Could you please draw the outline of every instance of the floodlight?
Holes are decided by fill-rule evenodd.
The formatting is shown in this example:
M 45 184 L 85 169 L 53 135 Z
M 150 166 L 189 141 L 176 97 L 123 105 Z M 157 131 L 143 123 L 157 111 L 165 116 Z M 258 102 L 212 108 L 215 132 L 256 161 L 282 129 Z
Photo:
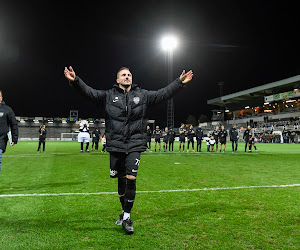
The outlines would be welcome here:
M 172 51 L 177 47 L 178 43 L 177 39 L 175 39 L 177 38 L 171 35 L 170 35 L 168 36 L 167 36 L 162 39 L 162 44 L 161 42 L 162 48 L 162 49 L 168 51 Z

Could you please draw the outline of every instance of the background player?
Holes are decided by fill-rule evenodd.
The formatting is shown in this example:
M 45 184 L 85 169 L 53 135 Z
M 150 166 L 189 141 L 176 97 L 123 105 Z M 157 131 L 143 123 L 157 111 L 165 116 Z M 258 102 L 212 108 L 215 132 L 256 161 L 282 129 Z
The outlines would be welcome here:
M 155 140 L 155 153 L 156 151 L 156 147 L 158 143 L 159 145 L 159 151 L 161 151 L 161 137 L 162 131 L 160 130 L 158 125 L 157 125 L 155 130 L 153 132 Z
M 255 135 L 251 126 L 249 126 L 249 131 L 250 129 L 249 134 L 249 152 L 252 152 L 252 145 L 255 149 L 257 153 L 258 152 L 255 144 Z
M 250 127 L 251 129 L 250 124 L 245 131 L 243 137 L 243 138 L 245 142 L 245 152 L 247 151 L 248 143 L 249 145 L 250 133 L 249 135 L 250 131 Z
M 192 148 L 192 152 L 195 152 L 194 147 L 194 140 L 195 132 L 193 128 L 193 125 L 190 125 L 189 129 L 187 131 L 188 144 L 187 148 L 187 152 L 189 152 L 189 147 L 191 142 Z
M 152 153 L 151 148 L 151 142 L 152 132 L 149 125 L 147 125 L 147 133 L 146 131 L 147 135 L 147 147 L 150 153 L 151 151 Z
M 224 153 L 225 152 L 226 144 L 227 136 L 228 134 L 226 129 L 225 131 L 225 127 L 222 125 L 218 135 L 219 137 L 220 147 L 220 151 L 218 152 L 222 152 L 221 151 Z M 223 147 L 223 150 L 222 149 Z
M 80 133 L 78 135 L 78 142 L 82 143 L 81 144 L 81 148 L 80 153 L 83 153 L 83 144 L 86 143 L 86 147 L 85 152 L 89 152 L 88 148 L 89 146 L 90 139 L 89 130 L 89 125 L 88 121 L 84 120 L 81 120 L 80 124 L 80 128 L 79 129 Z
M 168 144 L 168 127 L 165 127 L 165 129 L 162 133 L 163 141 L 163 152 L 167 152 Z
M 185 124 L 182 123 L 180 128 L 179 129 L 179 152 L 181 152 L 181 145 L 183 148 L 183 153 L 184 151 L 185 139 L 186 133 Z
M 203 137 L 203 131 L 201 125 L 199 124 L 197 129 L 196 130 L 196 134 L 195 132 L 197 143 L 197 152 L 201 152 L 202 141 Z

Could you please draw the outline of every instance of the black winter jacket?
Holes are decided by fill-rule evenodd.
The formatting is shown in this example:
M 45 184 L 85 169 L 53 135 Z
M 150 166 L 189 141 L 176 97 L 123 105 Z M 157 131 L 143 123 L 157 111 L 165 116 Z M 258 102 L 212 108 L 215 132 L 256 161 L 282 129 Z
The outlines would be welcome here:
M 146 150 L 147 136 L 146 130 L 147 122 L 147 110 L 148 106 L 159 103 L 172 97 L 179 90 L 184 86 L 179 78 L 165 87 L 156 91 L 151 91 L 143 89 L 133 84 L 130 91 L 126 93 L 116 84 L 110 90 L 95 90 L 84 83 L 80 78 L 76 76 L 75 81 L 69 83 L 72 85 L 89 100 L 94 102 L 105 109 L 106 136 L 107 142 L 107 152 L 142 152 Z
M 39 132 L 39 140 L 41 141 L 45 141 L 46 137 L 47 131 L 46 129 L 42 130 L 40 127 Z
M 233 127 L 229 130 L 230 140 L 231 141 L 237 141 L 238 139 L 238 131 L 234 128 Z
M 8 140 L 8 138 L 7 133 L 9 132 L 9 128 L 10 126 L 12 136 L 12 140 L 16 145 L 18 141 L 18 128 L 16 119 L 13 110 L 2 101 L 0 104 L 0 149 L 2 149 L 4 153 L 5 152 Z

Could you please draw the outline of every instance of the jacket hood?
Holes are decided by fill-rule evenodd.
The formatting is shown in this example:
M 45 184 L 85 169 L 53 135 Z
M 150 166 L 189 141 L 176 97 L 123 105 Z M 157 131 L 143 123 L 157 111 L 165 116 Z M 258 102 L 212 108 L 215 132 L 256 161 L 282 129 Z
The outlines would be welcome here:
M 0 105 L 5 105 L 5 102 L 3 100 L 1 103 L 0 101 Z

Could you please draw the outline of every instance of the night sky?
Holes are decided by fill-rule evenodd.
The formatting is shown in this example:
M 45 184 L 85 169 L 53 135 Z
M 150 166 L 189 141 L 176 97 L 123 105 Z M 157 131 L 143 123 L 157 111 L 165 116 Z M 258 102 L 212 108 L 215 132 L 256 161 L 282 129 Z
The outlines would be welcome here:
M 300 16 L 297 6 L 285 1 L 198 1 L 29 1 L 0 1 L 0 88 L 3 92 L 5 102 L 20 116 L 68 117 L 70 109 L 78 109 L 80 118 L 103 117 L 102 111 L 84 99 L 69 86 L 63 74 L 64 67 L 72 65 L 76 73 L 88 84 L 97 89 L 110 89 L 115 82 L 117 70 L 123 66 L 129 67 L 133 75 L 133 82 L 146 89 L 155 90 L 167 85 L 167 69 L 164 51 L 160 47 L 160 41 L 164 34 L 172 32 L 179 37 L 179 46 L 174 53 L 173 78 L 178 77 L 183 69 L 194 71 L 194 80 L 174 98 L 175 106 L 175 127 L 186 120 L 189 115 L 193 115 L 198 119 L 201 114 L 210 115 L 211 106 L 206 105 L 207 100 L 219 96 L 218 82 L 224 82 L 224 95 L 296 75 L 300 72 L 299 46 Z M 149 118 L 154 119 L 163 126 L 166 122 L 166 102 L 149 110 Z

